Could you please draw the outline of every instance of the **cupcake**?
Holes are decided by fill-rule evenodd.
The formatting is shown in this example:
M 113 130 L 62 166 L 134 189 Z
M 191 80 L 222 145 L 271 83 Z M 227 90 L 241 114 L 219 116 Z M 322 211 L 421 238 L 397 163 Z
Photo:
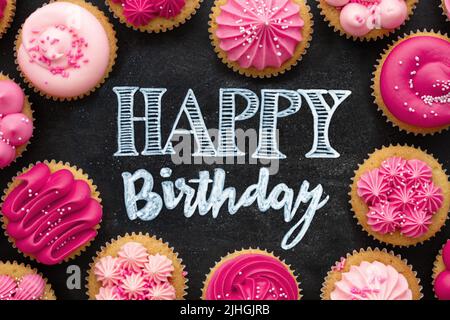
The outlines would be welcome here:
M 0 262 L 0 300 L 55 300 L 56 298 L 51 286 L 48 284 L 46 279 L 34 269 L 23 264 L 19 264 L 15 262 Z
M 33 132 L 33 119 L 31 105 L 20 86 L 6 76 L 0 73 L 0 170 L 8 166 L 25 151 Z
M 318 0 L 321 13 L 329 24 L 337 32 L 341 35 L 354 40 L 368 41 L 380 39 L 390 34 L 403 25 L 409 18 L 413 11 L 418 0 Z
M 96 7 L 82 0 L 59 0 L 45 5 L 33 13 L 27 18 L 18 35 L 16 43 L 16 61 L 22 76 L 29 86 L 42 95 L 55 100 L 69 100 L 81 98 L 88 95 L 102 85 L 110 73 L 115 62 L 117 47 L 115 32 L 105 15 Z
M 240 0 L 216 0 L 210 16 L 210 37 L 215 50 L 222 62 L 235 71 L 248 77 L 261 78 L 275 76 L 289 70 L 296 65 L 309 46 L 313 31 L 312 27 L 313 23 L 309 7 L 304 0 L 256 0 L 252 1 Z
M 10 26 L 15 14 L 16 4 L 16 0 L 0 0 L 0 39 Z
M 183 300 L 186 293 L 187 283 L 186 274 L 182 261 L 170 246 L 153 236 L 132 233 L 118 238 L 106 244 L 92 261 L 87 279 L 87 294 L 91 300 Z
M 386 249 L 381 250 L 368 248 L 367 250 L 354 251 L 341 259 L 331 269 L 328 273 L 324 281 L 321 291 L 321 298 L 324 300 L 420 300 L 422 297 L 420 281 L 410 265 L 398 255 L 396 255 L 392 252 L 387 252 Z
M 96 236 L 102 216 L 99 194 L 89 177 L 81 170 L 66 163 L 50 161 L 28 166 L 18 174 L 8 186 L 2 199 L 3 226 L 10 242 L 25 255 L 45 265 L 55 265 L 79 255 L 90 243 Z
M 450 240 L 448 240 L 439 253 L 434 264 L 433 275 L 433 286 L 436 297 L 440 300 L 450 300 Z
M 199 8 L 202 0 L 106 0 L 111 12 L 123 23 L 129 27 L 142 32 L 156 33 L 168 31 L 183 24 L 193 16 Z
M 434 236 L 446 222 L 450 204 L 450 185 L 446 174 L 441 165 L 433 156 L 413 147 L 396 145 L 383 148 L 372 153 L 355 172 L 350 192 L 352 209 L 358 222 L 367 233 L 381 242 L 399 246 L 409 246 L 424 242 Z
M 389 122 L 403 130 L 412 133 L 426 135 L 441 131 L 450 127 L 450 39 L 446 36 L 432 32 L 423 31 L 408 35 L 396 42 L 383 53 L 374 73 L 373 86 L 373 93 L 376 103 Z
M 450 0 L 442 0 L 442 6 L 441 4 L 443 11 L 444 15 L 446 15 L 447 19 L 450 19 Z
M 299 286 L 297 279 L 289 265 L 272 254 L 262 250 L 256 249 L 246 249 L 229 254 L 221 259 L 210 271 L 206 278 L 202 292 L 202 300 L 298 300 L 301 298 Z

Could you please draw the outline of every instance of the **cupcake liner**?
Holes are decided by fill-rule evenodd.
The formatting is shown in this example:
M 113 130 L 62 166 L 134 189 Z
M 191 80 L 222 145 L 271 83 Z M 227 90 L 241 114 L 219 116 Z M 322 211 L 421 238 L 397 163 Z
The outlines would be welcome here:
M 440 273 L 446 270 L 446 268 L 444 264 L 442 255 L 444 247 L 447 244 L 445 243 L 444 243 L 439 251 L 433 264 L 432 283 L 434 295 L 434 296 L 437 300 L 437 297 L 434 290 L 434 286 L 436 278 Z
M 339 20 L 340 12 L 337 8 L 330 5 L 326 3 L 326 0 L 316 0 L 318 3 L 318 7 L 320 11 L 321 16 L 323 16 L 325 21 L 328 22 L 329 27 L 333 28 L 334 32 L 340 33 L 340 36 L 344 36 L 348 39 L 352 39 L 353 41 L 357 41 L 366 42 L 380 40 L 386 37 L 395 32 L 404 26 L 410 19 L 414 11 L 419 0 L 405 0 L 407 5 L 408 9 L 407 19 L 400 26 L 395 29 L 376 29 L 372 30 L 364 36 L 354 36 L 347 33 L 344 30 L 341 26 Z
M 113 15 L 113 16 L 128 27 L 136 31 L 151 33 L 158 33 L 163 32 L 170 31 L 180 26 L 190 20 L 197 12 L 203 0 L 186 0 L 186 3 L 184 7 L 178 15 L 172 18 L 168 19 L 161 17 L 157 17 L 151 20 L 147 25 L 143 26 L 136 26 L 128 22 L 123 14 L 123 6 L 119 3 L 115 3 L 110 0 L 105 0 L 109 10 Z
M 16 176 L 10 181 L 5 189 L 1 198 L 2 203 L 4 202 L 7 196 L 19 183 L 16 178 L 21 174 L 29 170 L 37 164 L 42 163 L 47 164 L 50 168 L 52 172 L 63 169 L 71 171 L 75 178 L 75 179 L 84 180 L 89 186 L 91 190 L 91 197 L 101 204 L 100 194 L 97 190 L 97 187 L 87 174 L 83 172 L 83 170 L 66 162 L 51 160 L 52 161 L 44 160 L 45 161 L 40 161 L 23 168 L 22 170 L 17 172 Z M 29 258 L 33 261 L 37 261 L 35 257 L 19 250 L 15 244 L 15 239 L 9 236 L 6 230 L 8 220 L 2 213 L 0 219 L 4 233 L 8 240 L 15 249 L 25 257 Z M 92 240 L 86 243 L 71 254 L 58 264 L 72 260 L 84 253 L 94 240 L 93 238 Z M 100 223 L 94 228 L 97 232 L 100 228 Z
M 80 6 L 86 9 L 97 18 L 98 21 L 102 24 L 109 39 L 110 51 L 110 58 L 108 67 L 103 78 L 90 90 L 80 95 L 71 97 L 61 97 L 53 96 L 45 92 L 34 86 L 34 85 L 21 70 L 18 62 L 17 55 L 18 50 L 21 44 L 21 35 L 23 27 L 23 23 L 17 34 L 14 44 L 14 54 L 16 66 L 16 70 L 19 72 L 21 77 L 28 86 L 28 87 L 41 96 L 54 101 L 73 101 L 87 97 L 101 87 L 105 83 L 113 69 L 117 58 L 118 43 L 115 30 L 106 15 L 98 8 L 94 5 L 83 0 L 51 0 L 47 3 L 44 3 L 41 8 L 50 3 L 57 2 L 59 1 L 72 3 Z
M 300 13 L 301 17 L 305 23 L 302 30 L 303 40 L 298 44 L 293 56 L 282 64 L 279 68 L 269 67 L 262 70 L 258 70 L 253 67 L 247 68 L 243 68 L 236 62 L 228 60 L 227 53 L 220 48 L 220 40 L 214 35 L 218 27 L 214 19 L 219 15 L 221 11 L 220 7 L 226 4 L 228 0 L 215 0 L 210 16 L 209 25 L 210 40 L 213 47 L 220 60 L 229 68 L 238 73 L 245 76 L 255 78 L 269 78 L 281 75 L 295 67 L 307 52 L 309 48 L 312 37 L 314 24 L 310 6 L 306 2 L 306 0 L 291 0 L 300 6 Z
M 9 0 L 6 7 L 5 8 L 4 12 L 4 16 L 0 21 L 0 40 L 2 37 L 10 27 L 15 15 L 16 9 L 16 0 Z
M 354 177 L 351 178 L 350 192 L 348 194 L 350 199 L 349 202 L 353 215 L 357 222 L 366 233 L 374 239 L 382 243 L 391 245 L 395 247 L 404 247 L 415 246 L 433 238 L 445 225 L 448 218 L 448 214 L 450 206 L 450 188 L 449 177 L 442 165 L 434 156 L 434 155 L 414 146 L 402 145 L 398 144 L 385 146 L 380 149 L 376 149 L 364 160 L 362 164 L 358 164 L 358 169 L 354 171 Z M 380 166 L 382 161 L 390 156 L 398 156 L 407 159 L 418 159 L 427 163 L 433 170 L 433 181 L 435 185 L 441 188 L 443 194 L 444 200 L 440 209 L 433 215 L 432 222 L 427 233 L 418 238 L 411 238 L 401 235 L 399 231 L 389 234 L 383 234 L 375 232 L 367 224 L 366 215 L 369 209 L 366 203 L 357 195 L 357 183 L 361 175 L 369 170 Z M 374 154 L 384 153 L 384 155 L 378 159 L 373 159 Z
M 32 108 L 32 104 L 29 100 L 29 96 L 25 94 L 25 99 L 24 106 L 22 111 L 28 118 L 32 120 L 33 124 L 33 134 L 30 139 L 27 143 L 16 148 L 16 156 L 12 163 L 8 165 L 8 167 L 13 164 L 21 157 L 23 153 L 27 151 L 27 148 L 31 142 L 31 141 L 34 136 L 35 125 L 34 127 L 35 120 L 34 115 L 34 111 Z M 1 72 L 0 73 L 0 81 L 4 80 L 8 80 L 16 82 L 15 79 L 8 77 L 10 76 Z
M 7 275 L 11 277 L 18 278 L 22 277 L 29 274 L 37 274 L 42 277 L 46 284 L 44 294 L 43 300 L 56 300 L 55 294 L 47 278 L 44 277 L 42 273 L 38 272 L 38 270 L 34 268 L 27 264 L 19 263 L 15 261 L 11 262 L 8 261 L 4 262 L 0 261 L 0 275 Z
M 120 247 L 110 249 L 112 246 L 130 242 L 138 242 L 145 246 L 150 254 L 159 253 L 171 259 L 174 265 L 175 269 L 170 281 L 176 290 L 176 300 L 184 300 L 187 293 L 188 288 L 185 267 L 182 260 L 177 252 L 166 242 L 161 239 L 142 232 L 132 234 L 127 233 L 123 236 L 119 236 L 111 240 L 104 245 L 100 247 L 100 249 L 92 259 L 92 261 L 89 265 L 89 270 L 86 279 L 86 286 L 85 284 L 86 293 L 90 300 L 95 300 L 95 296 L 98 292 L 100 286 L 95 276 L 94 271 L 95 265 L 97 260 L 105 256 L 115 256 Z M 114 252 L 108 253 L 108 249 Z M 174 273 L 179 273 L 178 275 Z
M 401 131 L 414 134 L 415 136 L 419 135 L 423 136 L 428 135 L 433 135 L 436 133 L 440 133 L 450 128 L 450 124 L 445 126 L 430 128 L 423 128 L 411 125 L 401 121 L 392 114 L 384 103 L 380 90 L 380 82 L 381 70 L 385 60 L 388 56 L 391 50 L 398 44 L 412 37 L 426 35 L 431 35 L 450 41 L 446 33 L 434 32 L 434 30 L 428 31 L 426 29 L 422 31 L 417 29 L 416 33 L 412 31 L 408 34 L 404 33 L 404 35 L 400 36 L 389 45 L 389 47 L 385 49 L 378 60 L 373 73 L 371 90 L 372 88 L 372 96 L 378 109 L 386 120 L 386 122 L 397 128 Z
M 343 272 L 347 272 L 352 265 L 358 265 L 363 261 L 373 262 L 374 261 L 378 261 L 387 265 L 393 266 L 396 270 L 404 275 L 408 282 L 409 287 L 413 294 L 413 300 L 419 300 L 423 298 L 421 282 L 420 278 L 417 277 L 417 273 L 408 262 L 407 260 L 402 258 L 400 255 L 396 255 L 393 251 L 388 251 L 384 248 L 380 250 L 377 246 L 374 250 L 369 246 L 366 250 L 362 248 L 358 251 L 354 249 L 352 253 L 347 253 L 345 258 L 346 262 L 344 270 L 336 271 L 332 269 L 328 271 L 321 288 L 321 294 L 320 296 L 322 300 L 330 300 L 329 296 L 333 289 L 336 282 L 341 280 L 341 275 Z M 347 264 L 349 260 L 357 260 L 356 263 Z M 338 266 L 340 262 L 336 262 L 334 266 Z
M 205 275 L 205 279 L 203 282 L 202 292 L 201 299 L 206 301 L 206 289 L 209 283 L 214 272 L 225 262 L 242 254 L 261 254 L 266 255 L 270 257 L 275 258 L 281 262 L 288 270 L 289 272 L 294 278 L 297 284 L 297 286 L 299 299 L 300 301 L 302 297 L 301 293 L 302 291 L 301 287 L 301 283 L 298 279 L 298 277 L 293 270 L 290 264 L 287 264 L 284 259 L 282 259 L 274 254 L 274 253 L 258 247 L 256 249 L 249 247 L 251 248 L 245 249 L 243 248 L 239 250 L 235 250 L 234 252 L 229 252 L 224 256 L 219 259 L 219 261 L 215 261 L 214 267 L 211 267 L 209 273 Z

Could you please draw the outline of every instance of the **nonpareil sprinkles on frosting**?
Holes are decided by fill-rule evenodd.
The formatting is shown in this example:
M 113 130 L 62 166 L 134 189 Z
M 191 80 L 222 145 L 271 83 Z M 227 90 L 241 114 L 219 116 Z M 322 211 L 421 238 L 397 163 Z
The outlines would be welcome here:
M 8 275 L 0 275 L 0 300 L 40 300 L 43 298 L 45 291 L 45 281 L 40 275 L 36 274 L 29 274 L 19 278 L 14 278 Z
M 408 160 L 398 157 L 392 157 L 383 161 L 380 168 L 376 168 L 365 173 L 357 183 L 357 193 L 362 198 L 369 208 L 367 214 L 367 220 L 370 227 L 376 232 L 383 234 L 390 234 L 397 231 L 407 237 L 418 238 L 426 233 L 432 221 L 432 216 L 441 208 L 443 201 L 443 195 L 441 189 L 433 184 L 432 175 L 432 169 L 424 162 L 416 159 Z
M 228 0 L 226 4 L 220 7 L 221 12 L 216 19 L 217 25 L 216 35 L 219 40 L 220 48 L 225 51 L 230 61 L 236 61 L 243 69 L 252 67 L 261 70 L 270 67 L 279 67 L 293 56 L 297 46 L 303 39 L 301 32 L 305 22 L 300 17 L 300 8 L 293 0 L 274 0 L 270 1 L 262 0 Z
M 94 268 L 94 273 L 101 286 L 96 297 L 97 300 L 172 300 L 176 299 L 176 291 L 174 287 L 170 282 L 174 269 L 173 263 L 168 257 L 158 254 L 149 254 L 146 248 L 141 244 L 137 242 L 128 242 L 121 247 L 116 257 L 108 256 L 103 257 L 96 262 Z
M 12 189 L 3 203 L 2 212 L 7 219 L 6 232 L 14 241 L 16 247 L 24 253 L 33 256 L 41 263 L 48 265 L 58 264 L 89 242 L 97 235 L 96 226 L 100 223 L 102 216 L 102 208 L 98 201 L 91 197 L 92 190 L 84 180 L 76 180 L 71 172 L 65 168 L 52 173 L 47 164 L 39 163 L 16 178 L 21 183 Z
M 158 17 L 169 19 L 179 15 L 186 3 L 186 0 L 113 0 L 114 3 L 120 3 L 123 8 L 123 13 L 127 21 L 134 26 L 144 26 L 150 23 L 150 21 Z

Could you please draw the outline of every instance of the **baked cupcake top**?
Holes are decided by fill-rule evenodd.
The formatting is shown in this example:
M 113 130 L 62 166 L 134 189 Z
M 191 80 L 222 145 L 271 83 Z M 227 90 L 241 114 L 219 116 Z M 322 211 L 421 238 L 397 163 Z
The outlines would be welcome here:
M 77 97 L 89 92 L 101 82 L 107 72 L 110 62 L 110 54 L 111 50 L 107 33 L 102 24 L 94 14 L 84 7 L 71 2 L 57 1 L 46 5 L 37 10 L 28 17 L 24 24 L 18 41 L 17 60 L 22 73 L 37 89 L 51 96 L 61 98 Z
M 24 113 L 25 101 L 25 95 L 19 85 L 10 80 L 4 80 L 0 79 L 0 163 L 0 169 L 4 168 L 12 163 L 16 157 L 16 148 L 26 145 L 29 141 L 33 133 L 33 124 L 31 119 Z
M 8 190 L 2 208 L 5 221 L 7 235 L 13 240 L 16 247 L 25 254 L 34 257 L 38 262 L 48 265 L 58 264 L 71 256 L 88 243 L 97 235 L 96 229 L 102 218 L 102 207 L 87 181 L 76 178 L 71 170 L 64 168 L 52 169 L 47 163 L 39 163 L 18 176 Z
M 375 29 L 395 29 L 401 26 L 406 20 L 408 16 L 408 9 L 405 0 L 325 0 L 327 4 L 337 8 L 340 11 L 339 16 L 340 23 L 345 32 L 352 36 L 359 37 L 363 36 Z
M 119 250 L 117 256 L 105 256 L 96 261 L 94 268 L 94 273 L 97 281 L 101 283 L 99 290 L 95 297 L 98 300 L 176 300 L 176 291 L 173 285 L 169 281 L 172 276 L 175 269 L 171 259 L 158 253 L 153 255 L 148 253 L 147 248 L 140 243 L 136 242 L 126 242 Z
M 450 300 L 450 240 L 448 240 L 444 246 L 442 250 L 441 261 L 443 265 L 443 269 L 437 274 L 434 280 L 434 291 L 436 295 L 439 300 Z
M 204 292 L 204 296 L 206 300 L 299 300 L 299 292 L 298 285 L 295 278 L 288 268 L 278 259 L 267 254 L 248 253 L 244 252 L 231 258 L 224 258 L 223 263 L 213 270 Z
M 450 42 L 443 37 L 429 33 L 421 35 L 412 36 L 398 42 L 388 53 L 381 67 L 380 82 L 380 90 L 383 101 L 387 109 L 397 119 L 407 124 L 423 128 L 432 128 L 450 125 Z
M 432 216 L 441 208 L 443 201 L 442 189 L 433 184 L 431 167 L 423 161 L 415 159 L 406 160 L 400 157 L 390 157 L 383 161 L 380 167 L 371 170 L 363 174 L 357 182 L 357 194 L 362 198 L 369 208 L 367 215 L 367 223 L 373 231 L 382 234 L 389 234 L 399 231 L 404 236 L 417 239 L 427 233 L 429 226 L 432 222 Z
M 359 265 L 352 265 L 349 271 L 342 273 L 342 278 L 334 284 L 335 288 L 330 295 L 331 300 L 412 300 L 412 292 L 404 275 L 400 274 L 396 269 L 389 265 L 386 265 L 378 261 L 369 262 L 364 261 Z M 342 263 L 346 263 L 344 259 Z
M 228 60 L 235 61 L 243 68 L 248 68 L 252 67 L 258 70 L 262 70 L 269 67 L 279 68 L 285 62 L 293 57 L 296 47 L 303 39 L 301 31 L 305 23 L 300 16 L 300 7 L 293 0 L 275 0 L 271 1 L 259 0 L 250 1 L 244 0 L 229 0 L 220 7 L 221 12 L 216 19 L 217 26 L 216 35 L 219 40 L 220 47 L 227 55 Z

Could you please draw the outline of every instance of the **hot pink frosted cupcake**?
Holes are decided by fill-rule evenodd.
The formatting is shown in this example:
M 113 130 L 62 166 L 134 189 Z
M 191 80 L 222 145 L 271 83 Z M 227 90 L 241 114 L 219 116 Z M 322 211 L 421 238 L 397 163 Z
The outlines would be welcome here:
M 433 274 L 434 290 L 436 297 L 440 300 L 450 300 L 450 240 L 448 240 L 438 255 L 434 264 Z
M 418 0 L 318 0 L 321 13 L 337 33 L 338 32 L 348 38 L 363 40 L 376 40 L 390 34 L 404 24 L 412 13 Z
M 186 287 L 186 281 L 184 267 L 177 255 L 167 244 L 156 238 L 140 234 L 128 234 L 108 243 L 95 257 L 88 274 L 87 283 L 88 295 L 90 299 L 103 300 L 170 300 L 183 299 Z
M 222 62 L 235 71 L 249 77 L 268 77 L 275 76 L 291 69 L 301 58 L 305 54 L 312 36 L 312 28 L 313 22 L 309 7 L 304 0 L 257 0 L 253 1 L 239 0 L 216 0 L 210 16 L 210 37 L 215 50 Z
M 16 6 L 16 0 L 0 0 L 0 39 L 7 30 L 9 28 L 15 14 Z
M 115 17 L 118 17 L 120 21 L 129 27 L 144 32 L 165 32 L 181 25 L 191 18 L 199 8 L 202 0 L 106 0 L 111 12 L 113 12 Z
M 31 105 L 20 86 L 6 76 L 0 74 L 0 170 L 8 166 L 25 151 L 33 132 L 33 122 Z

